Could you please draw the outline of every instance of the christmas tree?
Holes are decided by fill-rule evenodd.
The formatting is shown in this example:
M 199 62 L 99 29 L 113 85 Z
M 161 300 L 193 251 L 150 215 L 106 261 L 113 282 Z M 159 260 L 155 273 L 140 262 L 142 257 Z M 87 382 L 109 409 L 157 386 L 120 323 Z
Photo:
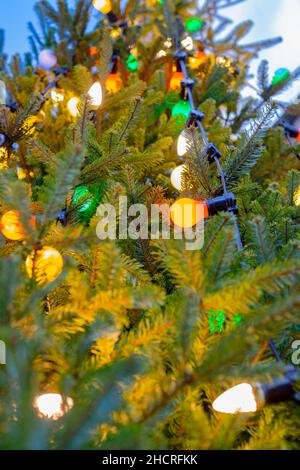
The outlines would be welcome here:
M 39 26 L 29 25 L 31 52 L 23 56 L 6 57 L 2 32 L 0 47 L 0 166 L 1 170 L 0 357 L 0 448 L 10 449 L 300 449 L 300 409 L 297 403 L 300 284 L 300 174 L 299 169 L 300 131 L 281 116 L 300 116 L 299 104 L 282 102 L 276 97 L 300 76 L 300 70 L 280 69 L 270 78 L 267 61 L 262 61 L 257 72 L 256 96 L 242 94 L 250 79 L 249 63 L 264 48 L 277 45 L 279 38 L 248 44 L 245 38 L 253 23 L 249 20 L 232 27 L 225 10 L 237 0 L 206 0 L 200 9 L 194 1 L 146 0 L 142 1 L 76 0 L 72 9 L 66 0 L 40 1 L 35 6 Z M 159 208 L 155 226 L 149 213 Z M 169 234 L 159 233 L 162 226 Z

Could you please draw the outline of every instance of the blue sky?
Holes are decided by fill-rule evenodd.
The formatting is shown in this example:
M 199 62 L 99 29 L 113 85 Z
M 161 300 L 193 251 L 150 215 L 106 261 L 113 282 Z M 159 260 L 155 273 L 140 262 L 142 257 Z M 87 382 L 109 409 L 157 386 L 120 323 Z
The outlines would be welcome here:
M 239 22 L 245 19 L 253 19 L 255 24 L 247 39 L 248 41 L 267 38 L 279 35 L 283 36 L 284 42 L 276 47 L 262 52 L 259 58 L 265 58 L 269 60 L 271 75 L 277 68 L 284 67 L 292 70 L 300 64 L 300 56 L 299 52 L 300 46 L 300 29 L 299 25 L 300 13 L 300 0 L 248 0 L 239 5 L 225 10 L 226 16 L 230 16 L 235 22 Z M 6 45 L 5 49 L 7 53 L 11 54 L 17 51 L 23 53 L 29 49 L 28 40 L 27 41 L 28 33 L 27 25 L 28 21 L 34 21 L 35 17 L 33 10 L 36 0 L 1 0 L 1 6 L 0 27 L 6 30 Z M 284 94 L 283 98 L 290 98 L 295 97 L 300 90 L 299 82 L 294 85 L 293 89 Z M 255 71 L 257 67 L 258 61 L 253 62 L 253 70 Z

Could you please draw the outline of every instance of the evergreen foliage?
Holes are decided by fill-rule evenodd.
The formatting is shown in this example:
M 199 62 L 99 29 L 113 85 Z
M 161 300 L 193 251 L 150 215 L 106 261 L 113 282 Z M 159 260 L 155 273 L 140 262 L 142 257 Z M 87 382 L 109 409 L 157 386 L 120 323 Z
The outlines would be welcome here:
M 89 0 L 77 0 L 73 10 L 66 0 L 39 1 L 35 8 L 39 27 L 29 24 L 31 54 L 9 58 L 4 54 L 3 32 L 0 36 L 0 79 L 6 83 L 9 106 L 0 105 L 0 133 L 7 137 L 1 152 L 0 211 L 18 210 L 26 233 L 23 243 L 0 239 L 0 337 L 7 345 L 7 365 L 0 367 L 0 449 L 300 449 L 300 407 L 291 402 L 269 407 L 255 414 L 229 416 L 216 413 L 210 404 L 226 387 L 241 382 L 264 382 L 283 373 L 264 343 L 272 336 L 286 363 L 291 364 L 291 341 L 299 337 L 300 285 L 300 209 L 293 201 L 300 182 L 299 164 L 281 128 L 274 124 L 274 115 L 282 104 L 275 97 L 298 77 L 300 68 L 275 87 L 269 83 L 268 65 L 264 60 L 257 71 L 258 97 L 242 98 L 241 91 L 249 77 L 249 62 L 264 48 L 276 45 L 281 38 L 247 44 L 244 38 L 253 25 L 248 20 L 228 30 L 231 20 L 225 17 L 227 7 L 239 1 L 206 0 L 200 10 L 193 1 L 128 1 L 123 11 L 119 1 L 112 1 L 115 14 L 128 21 L 126 36 L 113 40 L 110 35 L 113 26 L 99 13 L 96 26 L 92 21 L 95 12 Z M 170 170 L 180 164 L 176 151 L 176 140 L 184 125 L 170 115 L 179 95 L 167 87 L 174 61 L 164 43 L 169 38 L 178 43 L 184 36 L 183 21 L 195 12 L 205 22 L 194 45 L 207 51 L 206 60 L 195 69 L 189 68 L 189 73 L 195 80 L 194 99 L 205 116 L 203 123 L 209 139 L 223 152 L 222 163 L 228 188 L 236 195 L 239 209 L 238 220 L 245 249 L 237 251 L 233 219 L 228 212 L 206 219 L 204 248 L 189 252 L 182 240 L 98 240 L 96 233 L 98 203 L 112 203 L 119 219 L 119 196 L 127 196 L 129 204 L 170 204 L 179 196 L 170 184 Z M 223 194 L 216 166 L 206 163 L 202 138 L 196 128 L 190 128 L 183 195 L 203 199 Z M 38 245 L 55 247 L 64 257 L 64 271 L 52 284 L 40 286 L 26 275 L 25 259 Z M 113 48 L 119 48 L 123 88 L 116 94 L 105 93 L 99 110 L 92 112 L 86 95 L 94 79 L 91 69 L 96 66 L 104 90 Z M 57 421 L 41 419 L 32 404 L 41 392 L 58 392 L 75 400 L 73 408 Z M 55 105 L 44 91 L 55 75 L 35 65 L 40 51 L 45 48 L 54 50 L 59 66 L 70 70 L 57 76 L 58 90 L 63 90 L 65 100 Z M 126 72 L 126 60 L 134 43 L 140 64 L 138 72 Z M 73 95 L 80 97 L 79 118 L 73 119 L 67 111 L 67 102 Z M 92 196 L 96 204 L 84 219 L 80 210 Z M 213 327 L 211 312 L 224 312 L 221 323 Z M 67 224 L 55 221 L 58 213 L 67 208 Z M 85 184 L 89 191 L 74 201 L 74 192 Z M 286 109 L 299 116 L 299 105 L 285 104 Z M 26 177 L 19 181 L 15 172 L 22 166 Z M 38 222 L 33 227 L 29 222 L 34 213 Z M 97 47 L 96 59 L 89 51 Z

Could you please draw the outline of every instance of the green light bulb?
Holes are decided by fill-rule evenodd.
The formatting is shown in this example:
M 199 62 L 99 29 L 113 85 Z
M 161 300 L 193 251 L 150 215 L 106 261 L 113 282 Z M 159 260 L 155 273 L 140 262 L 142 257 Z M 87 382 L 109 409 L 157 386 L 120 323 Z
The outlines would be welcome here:
M 90 209 L 94 202 L 94 199 L 88 188 L 85 186 L 78 186 L 74 191 L 73 195 L 73 199 L 72 201 L 74 205 L 78 206 L 78 212 L 84 212 Z M 81 205 L 80 201 L 83 199 L 85 199 L 84 200 Z
M 130 54 L 127 60 L 126 61 L 127 65 L 127 69 L 132 72 L 137 71 L 137 70 L 139 66 L 139 62 L 134 55 Z
M 179 100 L 174 106 L 172 110 L 172 117 L 177 116 L 179 116 L 178 117 L 177 121 L 180 122 L 183 120 L 188 118 L 191 111 L 191 106 L 189 102 L 190 101 L 183 100 Z
M 281 82 L 281 81 L 286 80 L 290 77 L 290 73 L 288 69 L 284 68 L 280 68 L 275 71 L 272 81 L 272 86 L 275 86 Z
M 187 31 L 192 33 L 195 32 L 199 31 L 202 27 L 204 23 L 202 19 L 201 18 L 193 17 L 191 18 L 186 19 L 185 24 Z

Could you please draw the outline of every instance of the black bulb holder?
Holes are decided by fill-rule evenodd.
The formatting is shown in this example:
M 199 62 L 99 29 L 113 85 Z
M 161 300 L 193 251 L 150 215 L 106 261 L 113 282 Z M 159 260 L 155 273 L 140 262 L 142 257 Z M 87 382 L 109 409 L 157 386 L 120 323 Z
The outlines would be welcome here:
M 114 24 L 118 22 L 118 16 L 112 11 L 111 11 L 106 15 L 110 24 Z
M 285 121 L 281 121 L 279 124 L 284 130 L 287 135 L 292 138 L 297 138 L 299 133 L 299 129 L 296 127 L 292 125 Z
M 208 211 L 209 216 L 212 216 L 224 211 L 236 213 L 238 212 L 237 204 L 236 199 L 233 193 L 228 193 L 221 196 L 211 199 L 205 201 Z
M 185 63 L 187 59 L 188 55 L 187 52 L 186 52 L 182 50 L 175 52 L 174 58 L 179 62 L 182 61 Z
M 56 78 L 60 75 L 62 75 L 66 76 L 70 71 L 70 69 L 69 68 L 65 66 L 66 67 L 59 67 L 54 69 L 54 74 Z
M 215 158 L 220 159 L 222 156 L 221 152 L 219 150 L 214 144 L 210 143 L 209 143 L 206 148 L 206 152 L 209 163 L 213 163 L 215 160 Z
M 300 372 L 293 366 L 289 366 L 284 369 L 285 373 L 283 377 L 275 380 L 269 384 L 255 384 L 254 387 L 258 408 L 262 407 L 269 404 L 273 404 L 286 401 L 295 401 L 300 403 L 300 395 L 295 389 L 295 384 L 300 381 Z
M 57 223 L 61 223 L 64 227 L 65 226 L 67 225 L 68 213 L 67 208 L 64 208 L 60 210 L 56 217 L 56 221 Z
M 186 89 L 188 88 L 188 89 L 192 90 L 194 88 L 195 82 L 193 79 L 189 78 L 186 78 L 181 81 L 181 86 Z

